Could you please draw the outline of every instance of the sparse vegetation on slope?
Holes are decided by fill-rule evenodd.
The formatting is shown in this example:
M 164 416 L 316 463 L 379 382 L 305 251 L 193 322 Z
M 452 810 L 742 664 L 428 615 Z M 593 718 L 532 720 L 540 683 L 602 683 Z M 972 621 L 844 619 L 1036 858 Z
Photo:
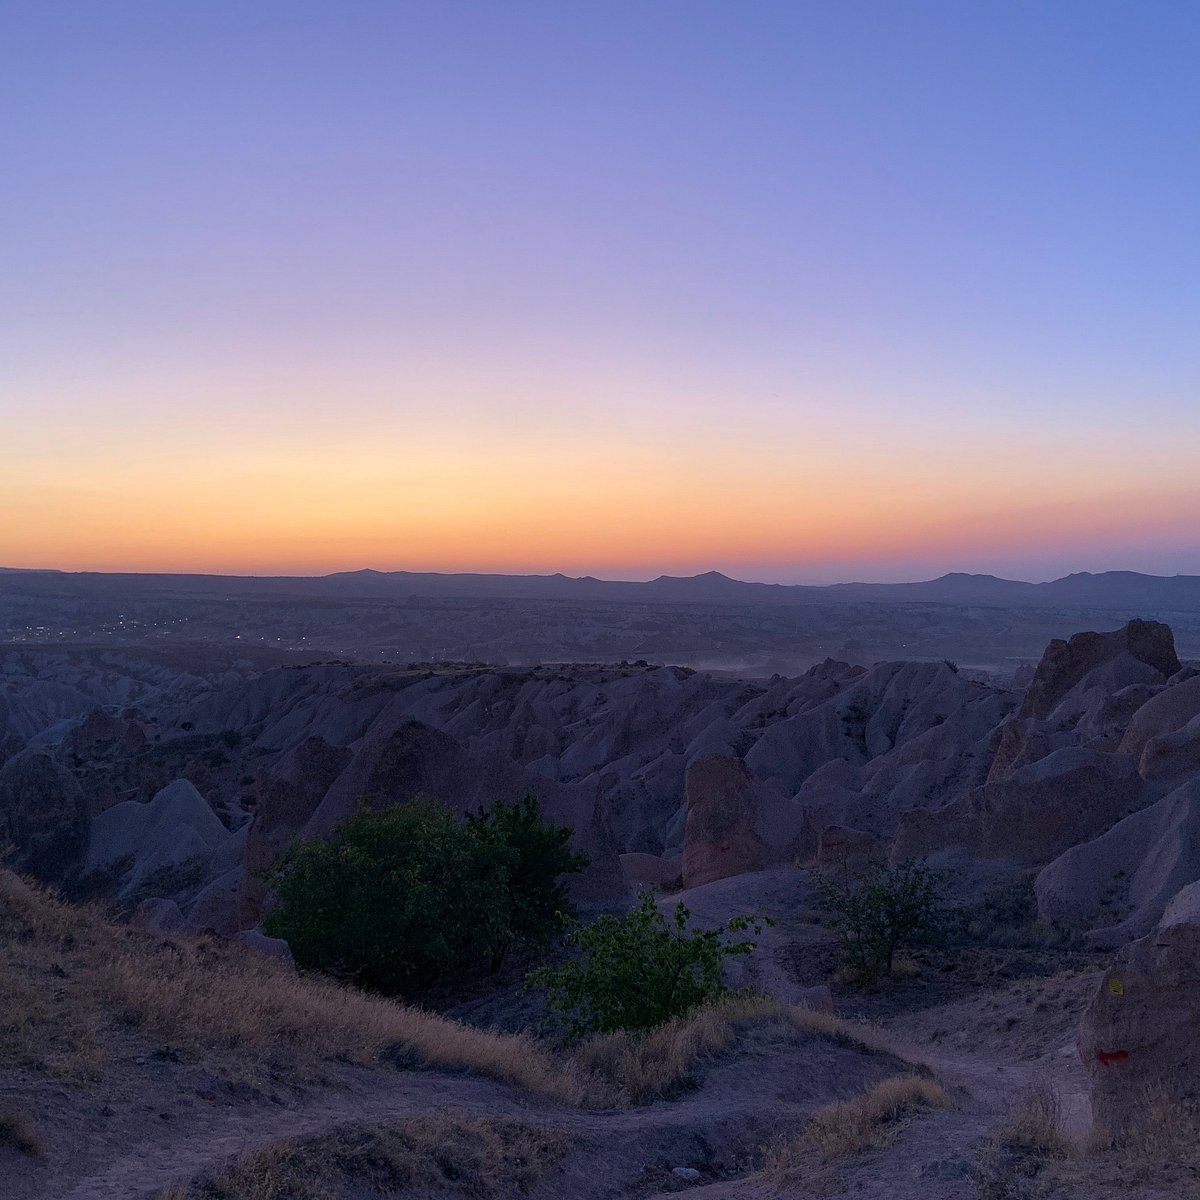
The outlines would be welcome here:
M 109 922 L 97 907 L 69 905 L 51 892 L 7 872 L 0 872 L 0 946 L 4 946 L 3 1009 L 0 1018 L 0 1066 L 77 1079 L 100 1077 L 112 1062 L 153 1054 L 183 1055 L 239 1077 L 305 1075 L 327 1060 L 374 1066 L 391 1061 L 446 1070 L 468 1070 L 579 1107 L 606 1107 L 650 1101 L 690 1085 L 704 1061 L 733 1047 L 744 1030 L 769 1022 L 871 1052 L 889 1052 L 878 1031 L 822 1013 L 787 1007 L 768 997 L 727 996 L 646 1033 L 613 1033 L 582 1041 L 571 1055 L 554 1054 L 527 1034 L 494 1034 L 323 978 L 293 974 L 278 963 L 216 939 L 155 936 Z
M 164 1045 L 211 1060 L 224 1057 L 235 1071 L 302 1069 L 323 1059 L 376 1065 L 387 1055 L 442 1069 L 466 1069 L 571 1103 L 607 1103 L 571 1063 L 551 1056 L 527 1036 L 492 1034 L 321 978 L 294 975 L 275 962 L 213 939 L 153 936 L 109 923 L 97 908 L 70 906 L 53 894 L 10 873 L 0 871 L 0 945 L 5 946 L 5 969 L 0 972 L 0 1067 L 16 1067 L 74 1078 L 98 1076 L 115 1056 L 129 1057 L 129 1040 L 151 1047 Z
M 1072 1200 L 1080 1196 L 1103 1198 L 1134 1195 L 1179 1196 L 1193 1194 L 1200 1169 L 1200 1115 L 1153 1093 L 1145 1095 L 1145 1122 L 1136 1132 L 1115 1140 L 1096 1128 L 1085 1138 L 1073 1139 L 1063 1131 L 1057 1096 L 1047 1083 L 1033 1086 L 1001 1124 L 983 1141 L 975 1158 L 974 1173 L 980 1200 Z
M 757 1026 L 774 1026 L 798 1038 L 818 1037 L 868 1053 L 894 1054 L 884 1036 L 874 1027 L 840 1019 L 832 1014 L 784 1005 L 767 996 L 728 996 L 701 1006 L 686 1017 L 676 1018 L 644 1033 L 619 1032 L 591 1038 L 579 1044 L 574 1055 L 585 1075 L 601 1078 L 618 1091 L 628 1103 L 643 1103 L 674 1094 L 695 1082 L 700 1065 L 733 1047 L 740 1035 Z
M 418 1188 L 473 1197 L 513 1196 L 526 1193 L 562 1159 L 571 1143 L 562 1131 L 534 1127 L 515 1120 L 435 1116 L 386 1123 L 344 1126 L 297 1142 L 279 1142 L 241 1155 L 227 1168 L 212 1178 L 169 1189 L 159 1200 L 339 1200 L 343 1197 L 392 1196 Z
M 817 1110 L 798 1137 L 778 1139 L 765 1150 L 764 1176 L 780 1185 L 815 1164 L 820 1165 L 890 1143 L 896 1135 L 901 1119 L 922 1108 L 941 1107 L 948 1103 L 945 1091 L 935 1080 L 917 1075 L 895 1075 L 884 1079 L 853 1099 L 829 1104 Z

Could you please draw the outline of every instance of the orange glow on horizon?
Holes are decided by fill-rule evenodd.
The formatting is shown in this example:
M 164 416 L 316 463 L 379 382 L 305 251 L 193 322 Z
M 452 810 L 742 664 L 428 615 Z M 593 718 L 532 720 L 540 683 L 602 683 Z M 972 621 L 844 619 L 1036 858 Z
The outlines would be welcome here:
M 998 510 L 994 483 L 950 471 L 919 490 L 892 474 L 860 475 L 810 469 L 801 477 L 775 463 L 753 469 L 733 462 L 713 471 L 711 461 L 666 463 L 652 453 L 626 454 L 615 471 L 603 452 L 554 462 L 537 455 L 468 456 L 387 467 L 378 461 L 286 467 L 227 462 L 207 478 L 177 469 L 134 471 L 106 480 L 77 475 L 71 485 L 0 482 L 0 505 L 20 516 L 0 533 L 0 565 L 65 569 L 309 575 L 352 569 L 619 574 L 691 573 L 718 565 L 785 563 L 801 572 L 808 564 L 901 563 L 906 560 L 976 561 L 997 554 L 1136 539 L 1142 530 L 1186 532 L 1184 514 L 1197 509 L 1196 492 L 1130 491 L 1070 494 L 1061 480 Z

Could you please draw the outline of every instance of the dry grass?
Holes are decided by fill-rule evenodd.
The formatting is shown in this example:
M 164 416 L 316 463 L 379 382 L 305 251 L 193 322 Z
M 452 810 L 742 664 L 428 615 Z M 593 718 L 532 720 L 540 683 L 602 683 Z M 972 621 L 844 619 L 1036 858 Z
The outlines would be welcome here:
M 902 1118 L 920 1109 L 945 1106 L 947 1099 L 944 1089 L 934 1080 L 919 1075 L 895 1075 L 887 1077 L 852 1099 L 828 1104 L 815 1111 L 798 1137 L 777 1139 L 765 1150 L 763 1175 L 771 1182 L 781 1185 L 799 1175 L 849 1156 L 889 1144 L 894 1138 Z
M 1157 1187 L 1167 1194 L 1194 1195 L 1198 1193 L 1197 1181 L 1200 1177 L 1200 1108 L 1184 1106 L 1164 1093 L 1151 1090 L 1144 1095 L 1141 1106 L 1142 1120 L 1135 1129 L 1118 1138 L 1107 1136 L 1102 1130 L 1094 1129 L 1079 1154 L 1063 1166 L 1061 1174 L 1072 1179 L 1085 1172 L 1089 1177 L 1126 1190 L 1136 1187 Z
M 1006 1118 L 981 1144 L 976 1155 L 974 1173 L 980 1200 L 1029 1200 L 1052 1195 L 1057 1177 L 1061 1178 L 1063 1172 L 1054 1168 L 1074 1152 L 1075 1147 L 1062 1130 L 1060 1105 L 1057 1093 L 1047 1081 L 1039 1080 L 1032 1085 Z
M 1067 1197 L 1140 1194 L 1148 1189 L 1159 1195 L 1197 1195 L 1196 1180 L 1200 1175 L 1200 1113 L 1187 1111 L 1161 1094 L 1147 1094 L 1142 1107 L 1144 1120 L 1137 1129 L 1116 1140 L 1095 1129 L 1083 1142 L 1075 1142 L 1062 1132 L 1056 1094 L 1045 1084 L 1037 1084 L 980 1148 L 974 1169 L 981 1200 L 1056 1200 Z
M 1065 1157 L 1071 1150 L 1071 1142 L 1063 1132 L 1058 1094 L 1047 1081 L 1037 1081 L 1030 1088 L 1022 1100 L 1012 1111 L 995 1135 L 1000 1144 L 1006 1148 L 1025 1151 L 1043 1157 Z
M 876 1028 L 846 1021 L 827 1013 L 786 1006 L 768 996 L 732 996 L 702 1007 L 685 1018 L 676 1019 L 644 1034 L 617 1033 L 595 1037 L 579 1046 L 575 1058 L 585 1075 L 605 1081 L 618 1092 L 625 1102 L 637 1104 L 672 1095 L 694 1082 L 697 1067 L 713 1057 L 732 1048 L 740 1035 L 753 1026 L 774 1025 L 798 1038 L 819 1037 L 869 1053 L 894 1053 Z
M 43 1147 L 40 1139 L 36 1134 L 23 1114 L 13 1109 L 2 1109 L 0 1113 L 0 1146 L 8 1146 L 29 1157 L 42 1157 Z
M 476 1118 L 429 1117 L 379 1124 L 342 1127 L 295 1143 L 280 1142 L 242 1155 L 221 1174 L 205 1181 L 175 1187 L 162 1194 L 159 1200 L 338 1200 L 348 1194 L 398 1195 L 414 1188 L 443 1190 L 475 1197 L 509 1196 L 526 1193 L 564 1158 L 571 1143 L 562 1131 L 535 1128 L 517 1121 Z
M 19 1067 L 66 1077 L 95 1077 L 114 1056 L 128 1058 L 129 1038 L 211 1059 L 224 1056 L 244 1071 L 269 1062 L 271 1071 L 294 1070 L 325 1059 L 374 1065 L 387 1056 L 443 1069 L 467 1069 L 572 1104 L 612 1104 L 617 1096 L 604 1093 L 571 1062 L 555 1058 L 527 1036 L 493 1034 L 319 978 L 294 975 L 276 962 L 212 939 L 151 935 L 109 923 L 97 908 L 70 906 L 51 893 L 6 872 L 0 872 L 0 947 L 4 956 L 0 979 L 0 1067 Z
M 214 938 L 152 935 L 110 922 L 99 907 L 68 905 L 54 893 L 0 870 L 0 1069 L 15 1067 L 70 1078 L 99 1077 L 107 1064 L 168 1046 L 172 1052 L 243 1078 L 259 1073 L 302 1078 L 324 1060 L 376 1065 L 383 1061 L 474 1072 L 576 1106 L 599 1108 L 642 1102 L 672 1094 L 693 1080 L 699 1064 L 732 1047 L 743 1030 L 772 1022 L 801 1037 L 821 1037 L 867 1052 L 891 1052 L 878 1031 L 819 1012 L 790 1008 L 766 997 L 732 997 L 642 1035 L 616 1034 L 591 1039 L 570 1056 L 557 1054 L 527 1035 L 496 1034 L 362 992 L 318 976 L 298 976 L 276 962 Z

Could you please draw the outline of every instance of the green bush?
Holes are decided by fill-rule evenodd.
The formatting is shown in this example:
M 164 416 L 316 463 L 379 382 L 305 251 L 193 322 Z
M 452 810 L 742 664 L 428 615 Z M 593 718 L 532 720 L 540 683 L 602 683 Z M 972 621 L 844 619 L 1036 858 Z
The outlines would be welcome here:
M 919 863 L 909 862 L 894 866 L 868 865 L 857 878 L 820 875 L 816 878 L 825 906 L 832 914 L 832 924 L 840 936 L 847 966 L 860 982 L 872 982 L 892 972 L 896 954 L 900 949 L 935 938 L 945 926 L 946 911 L 942 899 L 944 874 Z
M 560 964 L 538 968 L 527 975 L 527 986 L 545 988 L 548 1007 L 562 1019 L 567 1035 L 572 1038 L 621 1030 L 644 1030 L 659 1025 L 727 992 L 721 977 L 725 958 L 752 953 L 756 943 L 749 938 L 731 940 L 731 936 L 752 932 L 756 937 L 771 920 L 763 915 L 733 917 L 724 927 L 688 930 L 690 911 L 679 901 L 669 922 L 658 908 L 652 892 L 642 892 L 637 907 L 622 916 L 605 915 L 586 925 L 570 919 L 565 941 L 579 952 L 579 957 Z
M 462 822 L 449 807 L 426 800 L 376 811 L 364 809 L 337 826 L 329 840 L 307 839 L 292 843 L 268 877 L 279 903 L 264 922 L 267 933 L 286 939 L 299 966 L 325 971 L 384 994 L 411 996 L 482 970 L 497 970 L 517 940 L 542 946 L 555 911 L 573 911 L 558 876 L 583 869 L 587 858 L 568 849 L 569 830 L 544 823 L 537 800 L 529 796 L 518 805 L 499 804 Z
M 529 794 L 519 803 L 498 802 L 489 810 L 467 815 L 467 828 L 484 847 L 507 868 L 508 930 L 499 947 L 502 959 L 515 940 L 534 950 L 543 950 L 561 930 L 563 914 L 575 914 L 562 875 L 580 872 L 588 865 L 587 855 L 569 849 L 570 827 L 550 825 L 543 819 L 538 801 Z

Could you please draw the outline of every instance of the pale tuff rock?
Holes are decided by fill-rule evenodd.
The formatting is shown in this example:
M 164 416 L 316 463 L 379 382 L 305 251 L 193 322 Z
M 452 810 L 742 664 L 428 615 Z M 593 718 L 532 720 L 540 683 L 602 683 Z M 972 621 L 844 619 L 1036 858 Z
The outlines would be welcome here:
M 1200 1102 L 1200 890 L 1194 885 L 1182 891 L 1168 907 L 1167 917 L 1150 933 L 1120 950 L 1097 989 L 1081 1023 L 1078 1049 L 1091 1081 L 1093 1119 L 1106 1134 L 1120 1136 L 1137 1130 L 1148 1118 L 1151 1103 L 1193 1108 Z
M 1035 883 L 1041 919 L 1092 930 L 1090 937 L 1096 944 L 1116 946 L 1147 933 L 1160 918 L 1167 903 L 1184 885 L 1200 878 L 1200 779 L 1193 779 L 1154 804 L 1127 817 L 1095 839 L 1072 847 L 1042 870 Z

